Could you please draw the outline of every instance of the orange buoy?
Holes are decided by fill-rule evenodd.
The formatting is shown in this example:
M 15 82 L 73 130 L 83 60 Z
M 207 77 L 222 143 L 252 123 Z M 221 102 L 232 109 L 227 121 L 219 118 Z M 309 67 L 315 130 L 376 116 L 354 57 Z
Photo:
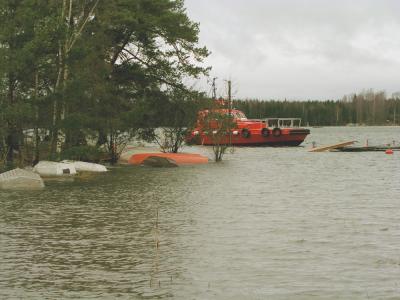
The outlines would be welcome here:
M 180 165 L 203 164 L 209 163 L 208 162 L 208 158 L 199 154 L 183 153 L 140 153 L 138 154 L 134 154 L 130 157 L 129 162 L 130 164 L 137 165 L 141 165 L 147 158 L 152 157 L 159 157 L 171 159 L 177 164 Z
M 388 149 L 384 152 L 387 154 L 393 154 L 393 150 L 392 149 Z

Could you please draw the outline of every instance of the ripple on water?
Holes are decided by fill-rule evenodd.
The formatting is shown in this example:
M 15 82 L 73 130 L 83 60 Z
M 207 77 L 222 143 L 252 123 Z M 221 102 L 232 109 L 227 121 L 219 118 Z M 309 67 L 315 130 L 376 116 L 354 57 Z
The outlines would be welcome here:
M 72 182 L 49 181 L 45 190 L 32 192 L 0 192 L 0 298 L 49 299 L 75 298 L 210 299 L 364 299 L 396 298 L 399 294 L 400 261 L 398 255 L 400 228 L 398 221 L 400 183 L 400 152 L 390 156 L 380 153 L 308 153 L 304 147 L 290 148 L 236 148 L 234 154 L 227 154 L 223 163 L 170 169 L 153 169 L 137 167 L 119 167 L 106 174 L 87 180 L 76 180 Z M 313 129 L 306 145 L 315 139 L 320 145 L 355 138 L 361 141 L 378 137 L 377 143 L 391 141 L 398 133 L 398 128 L 327 128 Z M 158 228 L 155 228 L 157 211 L 159 215 Z M 195 148 L 205 153 L 210 150 Z

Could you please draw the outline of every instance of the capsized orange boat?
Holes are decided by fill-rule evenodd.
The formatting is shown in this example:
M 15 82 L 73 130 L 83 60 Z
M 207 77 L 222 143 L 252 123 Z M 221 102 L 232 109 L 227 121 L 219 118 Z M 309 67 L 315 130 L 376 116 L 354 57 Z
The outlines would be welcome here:
M 208 158 L 199 154 L 185 153 L 154 153 L 148 152 L 150 153 L 145 153 L 133 154 L 130 158 L 128 162 L 131 164 L 136 165 L 141 165 L 147 158 L 157 156 L 155 157 L 160 157 L 167 158 L 174 161 L 177 165 L 182 165 L 204 164 L 208 163 Z

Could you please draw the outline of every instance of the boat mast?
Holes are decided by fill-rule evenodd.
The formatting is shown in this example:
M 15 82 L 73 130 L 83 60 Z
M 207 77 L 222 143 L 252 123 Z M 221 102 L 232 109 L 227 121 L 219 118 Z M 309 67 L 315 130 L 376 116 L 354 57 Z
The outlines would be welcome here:
M 228 104 L 229 114 L 231 114 L 232 106 L 231 91 L 231 82 L 229 79 L 228 84 Z
M 232 107 L 231 90 L 231 80 L 228 80 L 228 104 L 229 118 L 233 118 L 232 117 Z M 229 145 L 232 146 L 232 132 L 233 131 L 229 130 Z M 230 123 L 230 119 L 229 120 Z
M 212 97 L 215 101 L 217 99 L 216 92 L 216 81 L 217 77 L 214 77 L 212 81 Z

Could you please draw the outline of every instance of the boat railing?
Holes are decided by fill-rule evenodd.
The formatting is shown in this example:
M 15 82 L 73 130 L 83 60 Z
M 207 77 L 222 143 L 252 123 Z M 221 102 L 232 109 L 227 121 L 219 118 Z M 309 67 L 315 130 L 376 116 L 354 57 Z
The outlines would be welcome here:
M 301 118 L 266 118 L 264 120 L 268 127 L 288 128 L 299 127 L 301 126 Z

